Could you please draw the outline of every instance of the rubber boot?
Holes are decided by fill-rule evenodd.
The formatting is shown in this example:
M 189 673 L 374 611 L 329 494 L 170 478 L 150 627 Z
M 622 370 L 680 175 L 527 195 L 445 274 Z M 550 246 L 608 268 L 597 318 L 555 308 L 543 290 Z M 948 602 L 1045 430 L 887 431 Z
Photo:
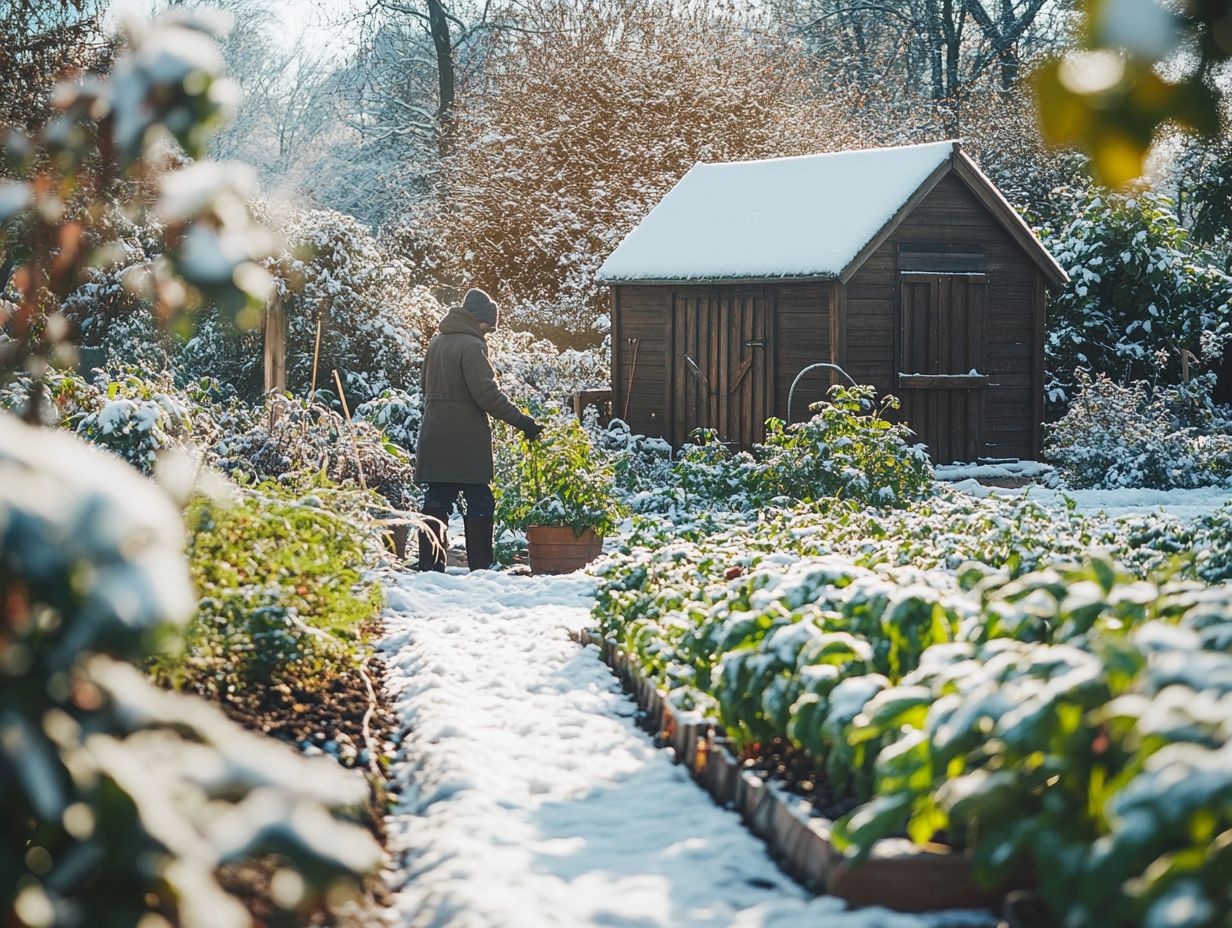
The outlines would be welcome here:
M 425 508 L 421 513 L 424 517 L 440 521 L 429 523 L 419 531 L 419 570 L 424 571 L 444 572 L 447 560 L 447 527 L 450 510 L 437 508 Z
M 468 518 L 464 518 L 465 538 L 468 566 L 471 571 L 491 568 L 494 561 L 494 519 L 490 517 L 484 518 Z

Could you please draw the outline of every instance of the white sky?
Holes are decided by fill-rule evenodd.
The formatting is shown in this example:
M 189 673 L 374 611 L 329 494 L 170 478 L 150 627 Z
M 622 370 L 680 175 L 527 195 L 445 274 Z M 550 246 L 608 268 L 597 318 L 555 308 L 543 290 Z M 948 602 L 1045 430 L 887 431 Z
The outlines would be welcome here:
M 340 57 L 353 44 L 359 25 L 347 20 L 366 5 L 365 0 L 266 0 L 267 7 L 281 20 L 282 26 L 275 37 L 286 46 L 302 41 L 317 50 L 332 57 Z M 112 0 L 111 13 L 119 19 L 132 14 L 147 15 L 158 0 Z
M 286 44 L 298 41 L 301 35 L 304 42 L 328 54 L 339 54 L 352 44 L 356 33 L 357 24 L 344 22 L 362 7 L 362 0 L 268 0 L 269 7 L 280 17 L 285 27 L 281 37 Z

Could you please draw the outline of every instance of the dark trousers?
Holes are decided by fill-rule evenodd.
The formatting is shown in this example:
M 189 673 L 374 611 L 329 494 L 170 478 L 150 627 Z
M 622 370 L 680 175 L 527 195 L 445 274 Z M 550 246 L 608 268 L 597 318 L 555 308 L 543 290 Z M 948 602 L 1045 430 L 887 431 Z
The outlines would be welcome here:
M 465 516 L 469 519 L 489 519 L 494 516 L 495 504 L 493 493 L 489 484 L 446 483 L 428 483 L 425 488 L 423 509 L 426 513 L 431 510 L 452 512 L 458 496 L 462 495 L 465 501 Z
M 493 564 L 494 556 L 493 543 L 495 500 L 489 484 L 437 483 L 426 484 L 422 514 L 433 519 L 421 529 L 419 539 L 419 561 L 421 570 L 443 571 L 446 566 L 447 531 L 446 525 L 460 493 L 465 501 L 464 523 L 468 565 L 471 570 L 486 569 Z

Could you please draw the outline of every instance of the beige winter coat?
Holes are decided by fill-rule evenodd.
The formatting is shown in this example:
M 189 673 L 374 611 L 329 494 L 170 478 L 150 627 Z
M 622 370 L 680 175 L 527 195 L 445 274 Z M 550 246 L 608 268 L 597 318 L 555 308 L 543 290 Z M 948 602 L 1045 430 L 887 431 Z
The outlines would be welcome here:
M 424 413 L 417 446 L 416 482 L 422 485 L 429 483 L 490 483 L 493 476 L 492 436 L 488 416 L 493 416 L 519 428 L 533 424 L 533 420 L 518 410 L 497 385 L 484 336 L 472 314 L 454 306 L 442 320 L 437 334 L 430 342 L 425 356 L 423 377 Z

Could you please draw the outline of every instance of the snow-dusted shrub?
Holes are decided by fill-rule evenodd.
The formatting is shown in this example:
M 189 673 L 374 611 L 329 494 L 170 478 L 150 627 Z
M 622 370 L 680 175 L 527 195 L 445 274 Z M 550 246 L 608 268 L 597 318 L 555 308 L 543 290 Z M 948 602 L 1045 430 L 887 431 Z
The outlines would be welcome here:
M 898 401 L 888 396 L 880 408 L 873 408 L 874 390 L 868 386 L 849 388 L 835 386 L 810 421 L 789 426 L 774 418 L 767 422 L 767 438 L 750 452 L 732 452 L 711 433 L 701 433 L 696 442 L 683 448 L 674 471 L 687 508 L 759 508 L 779 502 L 851 499 L 872 507 L 897 507 L 932 492 L 933 475 L 926 451 L 911 443 L 908 429 L 885 420 L 884 413 Z
M 188 411 L 166 392 L 145 398 L 139 397 L 132 398 L 107 395 L 100 409 L 85 416 L 77 427 L 78 434 L 89 442 L 106 448 L 147 474 L 151 473 L 157 460 L 158 452 L 171 445 L 177 436 L 183 435 L 190 426 Z
M 172 447 L 186 448 L 189 444 L 209 442 L 218 430 L 210 408 L 201 403 L 209 389 L 209 384 L 196 384 L 189 390 L 177 389 L 168 373 L 145 377 L 135 373 L 119 373 L 114 376 L 96 370 L 94 380 L 88 381 L 77 374 L 53 372 L 43 378 L 43 408 L 38 419 L 73 431 L 88 442 L 109 450 L 146 474 L 152 473 L 160 453 Z M 7 409 L 24 415 L 31 393 L 31 379 L 19 378 L 0 391 L 0 409 Z
M 1215 583 L 1232 581 L 1232 505 L 1226 505 L 1218 511 L 1202 517 L 1192 528 L 1191 543 L 1194 552 L 1193 573 L 1204 582 Z M 1232 639 L 1227 644 L 1232 647 Z
M 334 396 L 333 369 L 341 375 L 352 409 L 390 389 L 409 389 L 419 378 L 419 363 L 443 310 L 428 290 L 414 285 L 409 265 L 388 251 L 369 229 L 353 218 L 333 211 L 284 209 L 276 214 L 268 204 L 258 204 L 260 214 L 279 224 L 287 244 L 269 263 L 287 315 L 287 389 L 305 397 L 310 391 L 318 322 L 321 330 L 317 385 L 322 396 Z M 224 317 L 209 311 L 202 314 L 195 334 L 184 347 L 177 362 L 187 377 L 210 376 L 233 386 L 240 396 L 251 402 L 260 396 L 264 383 L 261 333 L 237 331 Z
M 650 508 L 657 509 L 663 505 L 663 494 L 672 494 L 674 453 L 670 443 L 663 439 L 633 433 L 623 420 L 614 419 L 605 427 L 600 427 L 596 421 L 589 420 L 585 423 L 595 447 L 612 460 L 616 490 L 634 511 Z
M 600 344 L 611 331 L 611 315 L 590 305 L 580 305 L 575 301 L 566 301 L 563 305 L 535 302 L 518 302 L 502 309 L 502 325 L 514 330 L 528 332 L 539 338 L 545 339 L 560 347 L 576 349 Z
M 1078 370 L 1069 410 L 1058 422 L 1046 426 L 1045 452 L 1068 487 L 1078 489 L 1127 487 L 1182 488 L 1232 482 L 1232 432 L 1216 431 L 1209 404 L 1209 381 L 1176 387 L 1156 388 L 1141 380 L 1122 387 L 1102 374 L 1093 378 Z
M 746 511 L 755 507 L 759 502 L 750 495 L 751 475 L 757 466 L 753 455 L 743 450 L 731 451 L 713 430 L 698 430 L 680 450 L 674 469 L 674 478 L 680 490 L 683 507 L 688 510 L 723 508 L 739 511 Z
M 293 480 L 296 474 L 319 473 L 336 482 L 353 486 L 365 485 L 383 497 L 393 509 L 405 511 L 416 508 L 417 496 L 410 454 L 391 441 L 369 422 L 357 419 L 348 424 L 341 414 L 327 407 L 275 393 L 267 398 L 264 412 L 253 417 L 245 431 L 223 434 L 211 449 L 210 460 L 236 479 L 263 480 Z
M 1182 380 L 1182 350 L 1207 361 L 1216 359 L 1223 341 L 1232 333 L 1232 280 L 1194 243 L 1178 221 L 1168 200 L 1150 193 L 1128 196 L 1092 190 L 1074 194 L 1071 216 L 1075 217 L 1064 227 L 1043 230 L 1044 241 L 1071 278 L 1070 284 L 1050 301 L 1046 351 L 1048 367 L 1047 397 L 1054 406 L 1063 406 L 1073 391 L 1072 371 L 1082 369 L 1124 381 L 1155 376 L 1158 352 L 1167 352 L 1164 380 L 1173 383 Z
M 193 609 L 193 592 L 183 555 L 179 517 L 169 500 L 131 468 L 61 432 L 27 427 L 0 412 L 0 636 L 5 642 L 0 677 L 0 819 L 5 823 L 0 849 L 0 912 L 14 925 L 138 924 L 146 916 L 170 917 L 186 928 L 238 928 L 251 924 L 247 910 L 216 883 L 216 869 L 277 852 L 292 883 L 305 889 L 276 900 L 285 909 L 310 908 L 338 878 L 370 869 L 380 861 L 380 850 L 364 829 L 333 817 L 330 809 L 359 808 L 367 799 L 367 785 L 329 761 L 310 761 L 260 736 L 245 732 L 203 701 L 159 690 L 130 662 L 142 663 L 185 623 Z
M 805 423 L 786 425 L 780 420 L 769 420 L 765 441 L 754 450 L 759 463 L 753 480 L 763 495 L 808 501 L 826 498 L 855 499 L 873 507 L 897 506 L 930 493 L 934 479 L 925 448 L 911 442 L 911 432 L 903 425 L 890 423 L 885 417 L 886 410 L 899 408 L 897 399 L 887 396 L 879 409 L 874 406 L 875 390 L 868 386 L 847 388 L 836 386 L 830 389 L 830 398 L 817 405 L 815 415 Z
M 586 349 L 561 349 L 554 344 L 530 333 L 502 328 L 488 337 L 490 356 L 502 388 L 517 402 L 534 407 L 568 405 L 574 392 L 581 390 L 603 388 L 610 384 L 610 345 L 606 338 L 599 347 Z
M 392 441 L 411 453 L 415 452 L 423 411 L 423 398 L 416 383 L 416 390 L 387 389 L 378 396 L 354 409 L 355 418 L 370 423 Z
M 107 228 L 104 234 L 92 233 L 90 239 L 106 241 L 106 246 L 98 251 L 99 264 L 87 270 L 88 280 L 67 296 L 61 307 L 67 321 L 75 330 L 75 337 L 84 367 L 111 369 L 137 369 L 153 374 L 169 368 L 171 359 L 179 345 L 178 337 L 159 324 L 151 302 L 142 295 L 138 282 L 167 251 L 163 227 L 151 217 L 145 217 L 141 226 L 122 214 L 117 204 L 107 203 L 99 222 Z

